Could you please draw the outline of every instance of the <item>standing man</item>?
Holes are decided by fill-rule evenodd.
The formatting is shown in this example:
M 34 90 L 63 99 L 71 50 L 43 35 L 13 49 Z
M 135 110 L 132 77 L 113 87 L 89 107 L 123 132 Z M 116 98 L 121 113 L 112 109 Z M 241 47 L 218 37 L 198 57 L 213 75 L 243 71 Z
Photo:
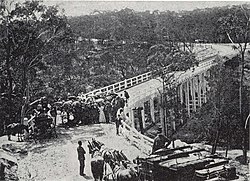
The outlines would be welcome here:
M 128 100 L 130 96 L 129 95 L 127 91 L 125 89 L 124 94 L 124 95 L 126 99 L 126 104 L 128 107 Z
M 121 121 L 122 119 L 120 114 L 118 114 L 116 120 L 115 118 L 116 130 L 116 134 L 119 135 L 119 128 L 121 124 Z
M 84 173 L 85 162 L 84 164 L 85 160 L 85 155 L 86 153 L 83 147 L 82 146 L 82 142 L 80 141 L 78 141 L 78 145 L 79 145 L 77 149 L 79 164 L 80 162 L 80 175 L 82 176 L 86 175 Z
M 112 107 L 111 103 L 107 100 L 106 99 L 104 106 L 104 112 L 107 124 L 108 123 L 111 121 L 111 115 Z

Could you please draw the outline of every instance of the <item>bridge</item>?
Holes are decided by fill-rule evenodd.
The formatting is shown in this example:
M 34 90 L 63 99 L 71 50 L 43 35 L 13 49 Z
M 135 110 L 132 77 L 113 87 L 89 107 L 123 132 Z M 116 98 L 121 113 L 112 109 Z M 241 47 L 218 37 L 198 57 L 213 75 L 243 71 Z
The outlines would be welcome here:
M 127 79 L 105 87 L 91 91 L 80 96 L 85 99 L 89 96 L 93 96 L 99 93 L 107 93 L 112 91 L 124 97 L 124 89 L 128 92 L 130 96 L 128 103 L 124 111 L 129 114 L 131 121 L 131 126 L 140 130 L 141 130 L 147 127 L 147 121 L 144 121 L 150 118 L 150 123 L 160 123 L 164 129 L 165 134 L 167 134 L 166 129 L 167 124 L 166 115 L 166 111 L 160 106 L 161 104 L 163 89 L 163 80 L 159 77 L 154 79 L 151 72 L 146 72 L 146 73 Z M 194 47 L 196 57 L 199 61 L 199 65 L 186 71 L 180 72 L 175 72 L 171 83 L 176 85 L 176 96 L 183 105 L 184 105 L 189 116 L 198 109 L 201 105 L 207 101 L 206 93 L 208 89 L 206 78 L 209 74 L 209 70 L 212 66 L 216 65 L 218 61 L 226 61 L 225 56 L 229 58 L 236 55 L 237 51 L 232 49 L 231 44 L 199 44 Z M 171 126 L 175 131 L 175 122 L 172 122 Z

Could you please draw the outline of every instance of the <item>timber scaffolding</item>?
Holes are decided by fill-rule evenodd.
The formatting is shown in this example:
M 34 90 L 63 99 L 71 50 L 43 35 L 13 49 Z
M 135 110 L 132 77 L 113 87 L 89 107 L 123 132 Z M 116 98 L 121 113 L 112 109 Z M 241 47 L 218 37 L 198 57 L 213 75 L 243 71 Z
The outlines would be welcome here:
M 140 180 L 149 181 L 165 181 L 163 180 L 172 181 L 194 181 L 217 180 L 234 180 L 238 178 L 236 174 L 236 168 L 229 165 L 229 160 L 226 158 L 213 155 L 209 154 L 205 149 L 200 148 L 196 148 L 187 144 L 186 146 L 179 147 L 171 149 L 161 149 L 156 151 L 155 153 L 143 158 L 137 158 L 138 170 L 140 176 Z

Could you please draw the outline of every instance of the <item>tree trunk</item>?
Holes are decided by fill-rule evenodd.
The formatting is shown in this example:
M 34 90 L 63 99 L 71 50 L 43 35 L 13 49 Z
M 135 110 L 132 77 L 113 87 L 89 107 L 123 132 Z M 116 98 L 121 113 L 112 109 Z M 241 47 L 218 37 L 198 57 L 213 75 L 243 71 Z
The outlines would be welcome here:
M 8 91 L 7 96 L 8 94 L 7 101 L 8 99 L 7 108 L 7 112 L 8 118 L 6 121 L 4 118 L 4 131 L 6 131 L 6 126 L 10 123 L 12 111 L 11 109 L 12 105 L 12 91 L 13 85 L 11 72 L 10 67 L 11 69 L 10 60 L 11 62 L 10 57 L 10 37 L 9 32 L 7 29 L 7 34 L 8 38 L 7 47 L 6 64 L 7 75 L 8 85 Z
M 233 135 L 229 132 L 231 131 L 231 127 L 228 128 L 229 122 L 227 118 L 227 141 L 226 150 L 225 157 L 227 157 L 229 148 L 230 148 L 232 136 Z
M 221 88 L 222 90 L 221 86 L 220 88 L 221 84 L 218 89 L 218 95 L 217 93 L 218 101 L 218 107 L 217 112 L 218 116 L 217 129 L 216 135 L 214 143 L 212 147 L 212 154 L 215 154 L 216 152 L 217 146 L 221 132 L 221 124 L 222 126 L 221 119 L 221 95 L 222 97 L 221 92 Z M 219 79 L 221 79 L 221 68 L 219 71 Z M 215 102 L 215 108 L 217 107 L 216 104 L 217 105 Z
M 24 120 L 25 115 L 25 111 L 26 112 L 30 97 L 29 96 L 29 83 L 27 74 L 27 70 L 26 67 L 23 67 L 23 73 L 22 88 L 23 92 L 24 102 L 22 106 L 20 116 L 21 114 L 21 119 L 20 121 L 22 125 Z
M 243 159 L 243 164 L 247 164 L 247 138 L 248 140 L 247 130 L 245 128 L 245 123 L 243 109 L 243 103 L 242 99 L 243 95 L 243 89 L 244 73 L 244 59 L 245 49 L 241 52 L 241 56 L 240 69 L 240 77 L 239 94 L 239 105 L 240 121 L 241 125 L 242 123 L 243 137 L 242 143 Z
M 212 151 L 211 154 L 215 154 L 216 152 L 218 142 L 220 135 L 220 129 L 219 127 L 216 133 L 216 137 L 214 143 L 212 147 Z

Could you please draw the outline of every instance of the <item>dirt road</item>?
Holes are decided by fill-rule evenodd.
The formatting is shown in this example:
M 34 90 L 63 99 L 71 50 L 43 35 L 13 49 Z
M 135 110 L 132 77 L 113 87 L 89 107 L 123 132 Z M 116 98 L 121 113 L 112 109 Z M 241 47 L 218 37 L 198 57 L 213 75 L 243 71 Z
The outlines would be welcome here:
M 86 157 L 86 165 L 85 170 L 86 176 L 83 177 L 79 175 L 79 164 L 77 158 L 77 154 L 76 150 L 78 141 L 82 140 L 84 149 L 88 152 L 87 145 L 87 141 L 94 137 L 99 141 L 103 142 L 107 147 L 123 151 L 127 156 L 131 160 L 135 158 L 140 155 L 141 156 L 145 154 L 144 151 L 131 145 L 123 136 L 117 136 L 115 133 L 115 126 L 112 124 L 104 124 L 100 125 L 83 126 L 67 129 L 69 130 L 61 129 L 59 132 L 59 138 L 42 143 L 33 143 L 24 145 L 28 150 L 28 155 L 18 159 L 18 175 L 20 180 L 26 180 L 24 181 L 33 180 L 39 181 L 37 180 L 58 181 L 56 180 L 64 181 L 93 180 L 92 174 L 90 168 L 90 156 L 87 152 Z

